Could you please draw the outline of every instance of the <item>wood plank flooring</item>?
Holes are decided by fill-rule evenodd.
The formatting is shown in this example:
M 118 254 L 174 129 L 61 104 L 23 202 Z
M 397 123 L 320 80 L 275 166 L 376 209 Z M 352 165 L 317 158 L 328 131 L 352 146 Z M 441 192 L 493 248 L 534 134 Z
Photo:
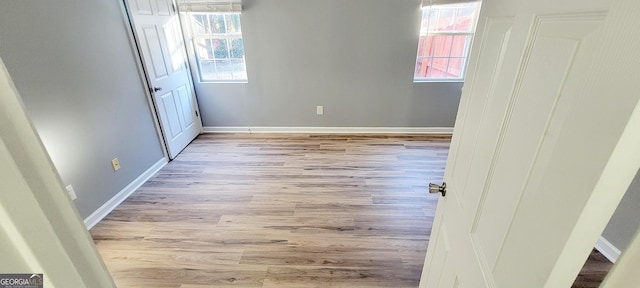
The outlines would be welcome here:
M 100 252 L 119 287 L 163 287 L 180 288 L 243 287 L 417 287 L 423 263 L 438 196 L 428 194 L 427 186 L 430 181 L 439 182 L 443 177 L 450 139 L 445 136 L 377 135 L 332 135 L 204 134 L 197 139 L 181 154 L 90 231 Z
M 572 286 L 572 288 L 595 288 L 599 287 L 604 280 L 614 264 L 609 261 L 606 257 L 596 250 L 594 249 L 591 253 Z

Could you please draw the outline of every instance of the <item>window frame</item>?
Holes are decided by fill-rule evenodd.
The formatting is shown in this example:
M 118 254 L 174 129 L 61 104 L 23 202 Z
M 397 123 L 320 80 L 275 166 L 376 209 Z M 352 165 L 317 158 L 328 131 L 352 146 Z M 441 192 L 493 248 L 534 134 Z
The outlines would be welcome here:
M 440 9 L 447 8 L 447 6 L 454 6 L 457 4 L 448 4 L 425 6 L 422 8 L 421 27 L 420 26 L 419 40 L 414 68 L 414 73 L 413 82 L 416 83 L 443 82 L 465 82 L 467 64 L 477 24 L 480 8 L 480 2 L 474 1 L 459 3 L 464 4 L 474 3 L 475 5 L 474 13 L 470 31 L 430 31 L 429 26 L 424 30 L 422 24 L 425 19 L 425 14 L 431 12 L 434 6 Z M 422 37 L 428 37 L 430 36 L 437 37 L 437 36 L 466 36 L 466 38 L 463 54 L 464 56 L 460 57 L 456 56 L 452 57 L 451 53 L 453 49 L 453 45 L 449 47 L 450 50 L 447 57 L 441 56 L 423 56 L 419 55 L 420 51 Z M 423 59 L 429 59 L 432 65 L 435 58 L 447 58 L 447 72 L 452 59 L 462 59 L 461 68 L 461 77 L 417 77 L 418 63 Z M 441 13 L 438 13 L 437 19 L 433 22 L 439 23 Z M 455 38 L 452 37 L 452 45 Z
M 191 38 L 191 44 L 193 48 L 194 58 L 197 68 L 198 81 L 201 83 L 248 83 L 248 77 L 246 61 L 246 55 L 244 52 L 244 39 L 242 31 L 242 27 L 241 12 L 201 12 L 189 11 L 185 13 L 189 27 L 189 34 Z M 235 79 L 205 79 L 203 76 L 202 62 L 213 62 L 216 68 L 216 74 L 218 76 L 217 63 L 222 60 L 217 58 L 207 59 L 202 59 L 198 52 L 197 44 L 199 40 L 208 40 L 213 41 L 218 39 L 222 39 L 226 40 L 227 51 L 228 61 L 241 60 L 244 67 L 244 77 Z M 210 15 L 217 15 L 222 16 L 226 31 L 228 26 L 228 23 L 226 15 L 237 15 L 239 21 L 240 31 L 232 33 L 227 32 L 223 33 L 211 33 L 201 34 L 194 31 L 193 23 L 194 19 L 192 17 L 195 15 L 206 15 L 210 26 L 211 24 Z M 231 57 L 231 41 L 239 38 L 242 42 L 243 50 L 243 58 L 235 58 Z

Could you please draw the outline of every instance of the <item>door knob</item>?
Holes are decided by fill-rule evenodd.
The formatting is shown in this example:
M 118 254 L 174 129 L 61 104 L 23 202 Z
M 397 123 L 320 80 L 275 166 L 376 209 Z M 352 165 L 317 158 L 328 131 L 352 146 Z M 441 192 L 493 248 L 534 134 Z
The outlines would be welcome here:
M 429 193 L 441 193 L 443 197 L 446 196 L 446 191 L 447 193 L 446 186 L 446 182 L 442 182 L 444 183 L 441 185 L 436 184 L 432 183 L 429 183 Z
M 153 91 L 155 92 L 162 91 L 162 88 L 160 87 L 153 87 Z

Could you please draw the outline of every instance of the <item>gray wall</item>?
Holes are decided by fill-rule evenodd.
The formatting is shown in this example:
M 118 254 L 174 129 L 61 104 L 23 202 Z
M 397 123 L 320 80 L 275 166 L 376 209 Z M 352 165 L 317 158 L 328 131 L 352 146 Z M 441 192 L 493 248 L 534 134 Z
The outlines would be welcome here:
M 30 0 L 15 1 L 0 1 L 0 54 L 49 153 L 64 182 L 73 185 L 78 196 L 76 203 L 81 216 L 88 216 L 164 156 L 161 147 L 127 35 L 118 0 L 89 1 L 79 0 L 46 1 Z M 122 167 L 117 173 L 112 170 L 110 160 L 119 157 Z
M 351 127 L 453 127 L 460 97 L 462 83 L 413 83 L 413 76 L 421 15 L 420 0 L 243 0 L 244 11 L 241 16 L 249 82 L 245 84 L 223 84 L 195 83 L 204 126 L 269 126 L 302 127 L 306 126 Z M 325 116 L 316 116 L 316 105 L 325 105 Z
M 639 170 L 631 184 L 603 233 L 603 237 L 623 252 L 632 240 L 633 237 L 640 226 L 640 172 Z

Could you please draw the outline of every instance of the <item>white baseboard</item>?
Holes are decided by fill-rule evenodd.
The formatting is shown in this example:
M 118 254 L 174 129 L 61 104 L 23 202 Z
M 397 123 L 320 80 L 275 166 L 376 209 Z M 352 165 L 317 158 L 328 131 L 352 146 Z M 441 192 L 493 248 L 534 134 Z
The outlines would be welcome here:
M 167 158 L 162 158 L 143 173 L 113 197 L 85 219 L 84 220 L 85 225 L 89 230 L 98 223 L 134 192 L 168 163 Z
M 617 248 L 611 243 L 607 240 L 601 236 L 598 240 L 595 246 L 596 250 L 598 250 L 604 256 L 613 263 L 616 263 L 617 260 L 621 254 L 621 251 Z
M 203 127 L 203 132 L 206 133 L 315 133 L 338 134 L 442 134 L 449 135 L 453 133 L 453 127 L 250 127 L 246 126 L 234 127 L 218 127 L 210 126 L 208 127 Z

